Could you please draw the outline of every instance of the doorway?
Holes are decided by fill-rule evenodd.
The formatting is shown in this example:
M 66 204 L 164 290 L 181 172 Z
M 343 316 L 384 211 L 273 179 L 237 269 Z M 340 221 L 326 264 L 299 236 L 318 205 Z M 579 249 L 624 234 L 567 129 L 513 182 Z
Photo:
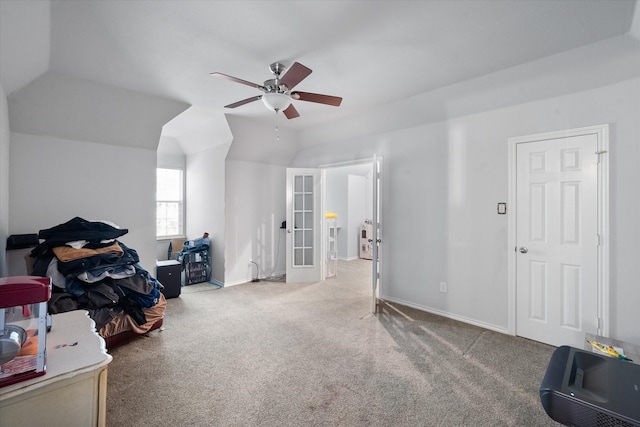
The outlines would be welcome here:
M 580 348 L 584 345 L 585 333 L 608 335 L 608 126 L 599 126 L 513 138 L 509 139 L 509 204 L 512 208 L 509 217 L 509 249 L 513 251 L 509 258 L 509 331 L 513 334 L 556 346 L 569 345 Z
M 340 261 L 340 265 L 345 265 L 350 262 L 360 264 L 368 262 L 372 267 L 368 269 L 367 278 L 368 282 L 372 284 L 372 312 L 376 312 L 379 289 L 380 258 L 378 254 L 381 240 L 379 236 L 380 228 L 380 168 L 381 158 L 375 156 L 371 159 L 339 164 L 327 165 L 322 167 L 323 190 L 322 201 L 324 209 L 330 216 L 336 215 L 337 231 L 337 256 Z M 332 230 L 325 224 L 323 232 L 325 237 L 330 237 Z
M 376 314 L 378 300 L 380 293 L 380 265 L 381 223 L 380 214 L 381 196 L 382 158 L 373 155 L 372 159 L 322 166 L 318 168 L 287 168 L 286 203 L 286 282 L 308 282 L 325 280 L 329 271 L 327 260 L 332 257 L 340 258 L 340 251 L 338 245 L 341 241 L 345 242 L 342 255 L 347 262 L 350 258 L 360 259 L 360 246 L 363 239 L 371 246 L 371 258 L 372 312 Z M 340 182 L 327 184 L 327 174 L 337 171 L 345 179 Z M 371 225 L 371 234 L 362 238 L 361 227 L 368 221 Z M 331 201 L 333 193 L 343 192 L 343 201 L 338 203 Z M 353 204 L 353 198 L 361 201 L 349 212 L 349 206 Z M 326 218 L 328 211 L 331 215 L 332 224 L 329 228 Z M 344 193 L 344 189 L 353 188 L 353 193 Z M 338 275 L 340 270 L 333 270 L 333 276 Z M 359 215 L 352 215 L 355 210 L 360 211 Z M 365 183 L 369 176 L 370 185 Z M 366 179 L 363 187 L 362 177 Z M 357 184 L 350 186 L 349 181 Z M 333 242 L 328 242 L 330 235 Z

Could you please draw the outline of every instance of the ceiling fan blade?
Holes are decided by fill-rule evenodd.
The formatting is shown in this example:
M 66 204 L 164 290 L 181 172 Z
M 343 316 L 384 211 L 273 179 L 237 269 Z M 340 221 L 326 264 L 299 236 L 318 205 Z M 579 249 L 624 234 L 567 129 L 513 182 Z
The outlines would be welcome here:
M 259 89 L 264 91 L 265 89 L 263 86 L 258 84 L 254 83 L 241 79 L 221 73 L 217 72 L 211 72 L 210 75 L 228 80 L 249 86 Z
M 291 97 L 294 99 L 299 100 L 324 104 L 334 106 L 340 106 L 342 99 L 341 97 L 331 96 L 327 95 L 304 92 L 300 92 L 296 91 L 291 93 Z
M 225 108 L 235 108 L 246 104 L 252 102 L 262 99 L 262 95 L 257 95 L 259 96 L 254 96 L 225 106 Z
M 311 74 L 312 70 L 301 64 L 296 61 L 287 71 L 284 76 L 280 79 L 280 83 L 286 86 L 290 90 L 294 87 L 304 79 L 310 74 Z
M 300 115 L 293 105 L 294 104 L 290 104 L 284 111 L 283 109 L 283 113 L 287 118 L 288 119 L 292 119 L 300 116 Z

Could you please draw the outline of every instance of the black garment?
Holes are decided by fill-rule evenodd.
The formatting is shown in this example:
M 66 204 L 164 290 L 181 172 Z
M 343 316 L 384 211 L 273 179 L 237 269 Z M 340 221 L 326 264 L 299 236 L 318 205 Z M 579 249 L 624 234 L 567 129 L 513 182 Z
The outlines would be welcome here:
M 37 276 L 46 277 L 48 268 L 54 256 L 53 252 L 48 248 L 43 248 L 42 252 L 36 256 L 32 251 L 31 257 L 35 258 L 34 259 L 31 275 Z
M 144 325 L 146 322 L 146 317 L 142 309 L 138 307 L 124 306 L 124 309 L 125 313 L 129 314 L 134 321 L 140 326 Z
M 76 217 L 64 223 L 45 230 L 40 230 L 38 235 L 39 239 L 47 240 L 49 243 L 64 244 L 68 242 L 82 240 L 97 241 L 114 239 L 128 233 L 128 229 L 119 229 L 105 223 L 97 221 L 88 221 L 80 217 Z
M 115 284 L 119 286 L 124 287 L 128 289 L 136 292 L 142 295 L 148 295 L 153 291 L 154 287 L 152 282 L 148 279 L 148 275 L 146 271 L 142 270 L 137 270 L 136 274 L 130 277 L 117 279 L 112 279 Z
M 54 314 L 66 312 L 76 310 L 78 309 L 78 303 L 75 297 L 69 293 L 63 292 L 53 292 L 48 303 L 48 311 L 50 314 Z
M 85 293 L 78 297 L 79 305 L 81 308 L 94 309 L 105 307 L 112 307 L 118 304 L 119 298 L 115 291 L 109 284 L 103 283 L 98 283 L 85 287 Z
M 113 308 L 109 307 L 104 307 L 96 309 L 88 309 L 89 316 L 93 319 L 96 324 L 96 330 L 99 330 L 116 317 L 117 313 L 122 310 L 117 311 Z
M 48 229 L 40 230 L 38 234 L 39 239 L 45 240 L 32 250 L 31 256 L 36 258 L 47 254 L 47 250 L 54 247 L 63 245 L 68 242 L 84 240 L 89 241 L 92 248 L 95 248 L 95 245 L 100 246 L 102 240 L 112 240 L 128 233 L 128 229 L 119 229 L 105 223 L 97 221 L 88 221 L 79 217 L 75 217 L 67 222 Z
M 126 288 L 122 288 L 114 284 L 114 290 L 119 297 L 119 301 L 118 306 L 122 308 L 126 314 L 130 315 L 135 322 L 139 325 L 144 325 L 146 322 L 146 317 L 142 308 L 139 304 L 130 297 L 130 293 L 131 291 Z

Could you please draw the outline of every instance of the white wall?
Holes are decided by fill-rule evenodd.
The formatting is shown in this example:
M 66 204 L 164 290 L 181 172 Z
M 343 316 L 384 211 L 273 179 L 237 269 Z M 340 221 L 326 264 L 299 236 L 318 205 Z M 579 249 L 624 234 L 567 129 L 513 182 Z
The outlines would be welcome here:
M 612 38 L 472 79 L 398 100 L 392 104 L 373 106 L 368 110 L 346 116 L 328 126 L 321 125 L 300 131 L 300 146 L 308 149 L 319 143 L 346 141 L 370 135 L 400 130 L 462 116 L 567 94 L 575 93 L 633 78 L 640 76 L 640 28 L 640 8 L 636 7 L 636 16 L 635 34 Z
M 225 252 L 225 286 L 249 282 L 255 275 L 255 264 L 249 269 L 249 258 L 258 264 L 258 277 L 285 274 L 285 230 L 280 228 L 281 224 L 286 218 L 286 168 L 291 162 L 297 148 L 297 132 L 283 128 L 278 131 L 280 139 L 276 140 L 275 128 L 237 116 L 228 114 L 227 118 L 233 137 L 224 168 L 225 174 L 226 243 Z M 278 120 L 286 120 L 282 115 Z
M 163 125 L 189 106 L 185 103 L 62 75 L 47 72 L 8 97 L 9 118 L 11 126 L 11 155 L 9 190 L 9 234 L 33 233 L 63 223 L 76 216 L 88 219 L 102 219 L 112 221 L 130 231 L 121 241 L 139 252 L 142 267 L 155 272 L 156 245 L 155 192 L 157 149 Z
M 68 140 L 51 137 L 12 133 L 10 158 L 9 227 L 10 234 L 36 233 L 40 230 L 52 227 L 65 222 L 77 216 L 90 220 L 109 220 L 130 231 L 119 239 L 139 253 L 141 266 L 151 272 L 155 272 L 155 182 L 156 152 L 152 150 Z
M 384 156 L 382 199 L 383 203 L 382 290 L 384 298 L 404 303 L 498 330 L 506 330 L 508 325 L 507 274 L 507 215 L 496 215 L 496 203 L 507 201 L 507 139 L 511 137 L 606 123 L 611 125 L 610 165 L 611 255 L 611 336 L 640 344 L 640 312 L 637 308 L 640 292 L 637 281 L 640 276 L 640 221 L 640 200 L 637 189 L 640 177 L 637 166 L 640 162 L 640 79 L 636 78 L 604 87 L 488 111 L 417 127 L 340 142 L 339 148 L 313 148 L 299 153 L 294 164 L 301 167 L 350 160 L 374 153 Z M 448 281 L 449 293 L 439 293 L 439 281 Z
M 230 130 L 233 135 L 233 140 L 227 156 L 227 160 L 236 160 L 275 165 L 289 166 L 297 151 L 299 138 L 297 132 L 280 125 L 277 133 L 275 127 L 276 121 L 288 120 L 280 113 L 276 120 L 274 116 L 274 127 L 241 116 L 231 115 L 226 116 Z
M 9 174 L 10 132 L 8 114 L 7 100 L 2 86 L 0 86 L 0 277 L 7 276 L 7 269 L 5 253 L 6 247 L 6 241 L 9 234 Z
M 51 6 L 50 1 L 1 1 L 0 6 L 0 82 L 7 96 L 30 83 L 34 79 L 47 71 L 50 62 Z
M 252 274 L 249 268 L 249 258 L 259 265 L 259 277 L 285 274 L 285 231 L 279 227 L 286 217 L 286 168 L 280 166 L 233 160 L 226 160 L 226 219 L 225 286 L 248 282 L 255 273 L 255 266 Z
M 366 192 L 367 188 L 367 178 L 355 175 L 348 175 L 347 179 L 348 183 L 348 225 L 346 229 L 347 241 L 347 246 L 346 259 L 351 260 L 359 258 L 359 247 L 360 239 L 359 228 L 363 223 L 366 218 L 366 211 L 365 202 L 367 198 Z
M 163 168 L 186 169 L 186 156 L 184 153 L 178 154 L 165 153 L 158 151 L 157 156 L 157 168 Z M 177 140 L 175 143 L 177 144 Z
M 201 238 L 204 232 L 208 232 L 211 240 L 211 247 L 212 269 L 211 280 L 220 284 L 225 284 L 226 279 L 225 254 L 225 241 L 227 232 L 225 228 L 225 159 L 231 143 L 223 143 L 198 153 L 188 155 L 186 165 L 186 185 L 187 239 Z
M 47 72 L 9 97 L 9 111 L 12 132 L 39 135 L 49 135 L 64 139 L 151 149 L 155 151 L 158 146 L 163 125 L 189 106 L 185 103 L 103 84 Z

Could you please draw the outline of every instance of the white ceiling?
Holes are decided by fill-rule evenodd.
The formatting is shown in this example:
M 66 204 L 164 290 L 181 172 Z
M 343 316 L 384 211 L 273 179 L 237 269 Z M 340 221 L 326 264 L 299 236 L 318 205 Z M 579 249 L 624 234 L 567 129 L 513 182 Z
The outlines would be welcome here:
M 227 104 L 262 93 L 256 89 L 209 76 L 209 72 L 218 71 L 260 84 L 271 76 L 267 66 L 275 60 L 290 64 L 296 60 L 312 69 L 313 73 L 297 86 L 297 90 L 343 96 L 342 107 L 334 107 L 299 101 L 293 102 L 302 116 L 292 120 L 280 120 L 280 126 L 300 130 L 348 117 L 375 106 L 386 104 L 626 33 L 631 29 L 636 0 L 588 1 L 584 0 L 388 1 L 147 1 L 58 1 L 50 2 L 50 71 L 186 102 L 194 107 L 165 127 L 167 136 L 179 138 L 210 117 L 221 117 L 225 113 L 273 124 L 273 116 L 260 101 L 231 110 L 222 108 Z M 25 75 L 11 70 L 3 56 L 3 88 L 21 85 L 10 81 Z

